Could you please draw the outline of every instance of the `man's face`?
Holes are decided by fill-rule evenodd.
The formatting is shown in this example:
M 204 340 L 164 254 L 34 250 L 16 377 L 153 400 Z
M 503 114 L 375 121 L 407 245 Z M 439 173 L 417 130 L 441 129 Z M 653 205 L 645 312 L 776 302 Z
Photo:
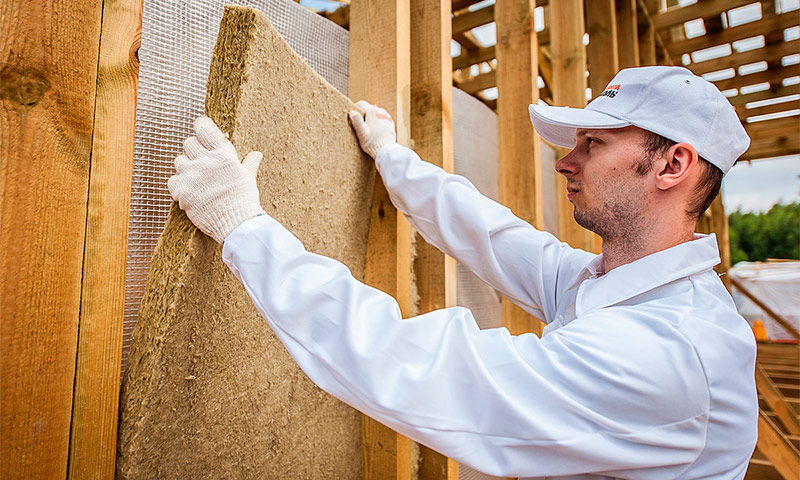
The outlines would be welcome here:
M 636 126 L 616 129 L 579 129 L 576 134 L 576 146 L 569 154 L 556 163 L 556 170 L 566 177 L 568 198 L 574 206 L 574 216 L 577 223 L 601 236 L 605 240 L 613 239 L 626 235 L 640 234 L 649 199 L 650 176 L 642 172 L 642 164 L 647 164 L 648 157 L 643 146 L 644 132 Z

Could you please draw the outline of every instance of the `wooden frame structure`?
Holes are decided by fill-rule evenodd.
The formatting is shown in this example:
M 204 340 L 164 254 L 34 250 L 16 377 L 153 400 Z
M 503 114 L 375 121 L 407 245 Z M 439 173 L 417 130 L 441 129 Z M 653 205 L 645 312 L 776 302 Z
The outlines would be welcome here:
M 28 2 L 9 0 L 0 7 L 0 27 L 4 33 L 0 55 L 0 175 L 0 319 L 0 478 L 112 477 L 114 470 L 128 219 L 142 2 Z M 451 84 L 455 84 L 498 110 L 501 199 L 518 215 L 539 227 L 543 219 L 539 143 L 525 113 L 526 104 L 543 101 L 583 106 L 587 85 L 596 94 L 621 66 L 686 63 L 697 74 L 733 72 L 714 81 L 729 97 L 754 141 L 744 160 L 800 153 L 800 126 L 795 115 L 772 119 L 762 117 L 797 110 L 800 85 L 791 79 L 800 73 L 798 64 L 785 61 L 800 52 L 800 39 L 787 39 L 786 30 L 798 27 L 798 12 L 782 12 L 774 0 L 704 0 L 682 7 L 673 0 L 497 0 L 495 5 L 475 0 L 354 0 L 326 16 L 351 30 L 350 96 L 386 106 L 397 122 L 400 142 L 414 145 L 428 161 L 452 169 Z M 393 209 L 382 186 L 376 189 L 369 243 L 368 282 L 396 296 L 405 315 L 455 304 L 454 262 L 415 239 L 406 220 Z M 409 440 L 365 417 L 363 428 L 364 478 L 411 478 L 413 446 Z M 758 449 L 785 476 L 797 463 L 774 433 L 797 412 L 781 404 L 780 370 L 766 363 L 758 385 L 771 409 L 761 417 L 765 436 Z M 422 448 L 418 476 L 427 479 L 456 479 L 459 473 L 454 461 Z M 568 207 L 560 209 L 561 237 L 577 246 L 597 250 L 597 239 L 573 225 Z M 513 333 L 539 332 L 539 323 L 509 303 L 503 304 L 504 323 Z M 719 199 L 712 207 L 706 228 L 717 232 L 724 258 L 728 250 L 724 210 Z M 761 19 L 746 23 L 731 22 L 731 10 L 759 5 Z M 496 22 L 496 45 L 481 45 L 473 29 Z M 762 35 L 763 47 L 747 50 L 731 44 Z M 702 61 L 697 53 L 715 46 L 731 53 Z M 689 37 L 686 22 L 702 23 L 704 34 Z M 419 305 L 412 301 L 411 272 L 418 278 Z M 459 43 L 461 54 L 450 58 L 450 39 Z M 748 65 L 763 61 L 767 68 L 747 74 Z M 497 86 L 497 98 L 488 95 Z

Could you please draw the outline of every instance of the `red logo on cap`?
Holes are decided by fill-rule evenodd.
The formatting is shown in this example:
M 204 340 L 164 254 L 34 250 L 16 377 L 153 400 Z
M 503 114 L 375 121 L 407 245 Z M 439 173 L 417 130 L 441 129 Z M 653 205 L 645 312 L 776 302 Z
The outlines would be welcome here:
M 618 92 L 620 91 L 621 85 L 622 84 L 614 84 L 606 87 L 606 89 L 602 92 L 600 96 L 606 96 L 610 98 L 611 98 L 615 97 Z

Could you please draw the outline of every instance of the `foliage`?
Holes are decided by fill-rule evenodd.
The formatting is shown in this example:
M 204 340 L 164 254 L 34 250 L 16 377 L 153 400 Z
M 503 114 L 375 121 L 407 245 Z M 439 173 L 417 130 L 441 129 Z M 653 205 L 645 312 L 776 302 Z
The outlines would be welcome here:
M 740 261 L 764 261 L 770 258 L 787 259 L 800 259 L 800 203 L 796 202 L 786 205 L 775 204 L 768 212 L 756 214 L 737 211 L 729 215 L 731 259 L 733 265 Z

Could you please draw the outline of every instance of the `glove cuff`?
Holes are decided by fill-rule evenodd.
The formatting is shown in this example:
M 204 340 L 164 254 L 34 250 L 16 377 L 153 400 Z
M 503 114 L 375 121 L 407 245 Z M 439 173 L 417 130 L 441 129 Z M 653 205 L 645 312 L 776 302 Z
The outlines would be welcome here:
M 212 210 L 217 218 L 210 218 L 208 234 L 216 241 L 221 244 L 237 227 L 246 221 L 257 216 L 267 214 L 260 206 L 252 205 L 241 205 L 234 208 Z

